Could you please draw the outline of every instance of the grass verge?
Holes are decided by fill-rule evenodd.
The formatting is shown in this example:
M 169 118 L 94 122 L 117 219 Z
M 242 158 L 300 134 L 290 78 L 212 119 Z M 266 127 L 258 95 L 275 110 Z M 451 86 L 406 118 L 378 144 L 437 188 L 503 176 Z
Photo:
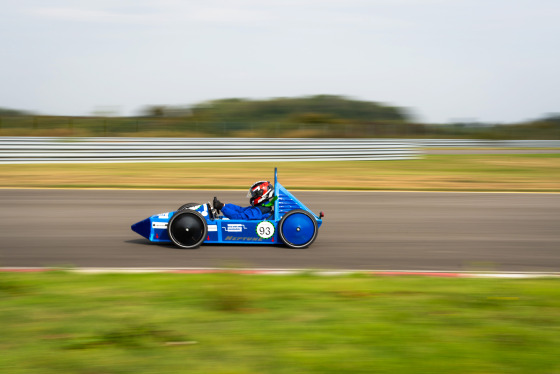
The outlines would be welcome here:
M 490 191 L 530 191 L 553 192 L 560 191 L 560 154 L 525 154 L 521 155 L 429 155 L 419 160 L 372 161 L 306 162 L 186 163 L 85 164 L 46 164 L 0 165 L 0 187 L 83 188 L 143 188 L 244 189 L 257 179 L 272 179 L 274 166 L 279 167 L 279 178 L 283 185 L 292 189 L 359 190 L 411 190 Z
M 327 277 L 309 275 L 269 276 L 230 274 L 183 275 L 179 274 L 116 274 L 88 275 L 55 271 L 44 273 L 0 273 L 0 319 L 2 323 L 0 366 L 7 373 L 319 373 L 548 373 L 560 371 L 560 279 L 430 279 L 418 277 L 379 277 L 362 275 Z

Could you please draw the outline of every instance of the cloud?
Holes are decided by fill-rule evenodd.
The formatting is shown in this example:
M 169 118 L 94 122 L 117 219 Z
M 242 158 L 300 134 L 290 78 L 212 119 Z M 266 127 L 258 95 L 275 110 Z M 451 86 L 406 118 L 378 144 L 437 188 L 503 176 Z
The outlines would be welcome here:
M 226 6 L 222 6 L 183 4 L 164 2 L 163 5 L 154 3 L 152 7 L 136 8 L 134 13 L 129 9 L 103 9 L 94 5 L 85 8 L 71 7 L 41 7 L 28 10 L 28 13 L 40 18 L 59 21 L 99 23 L 150 24 L 181 22 L 190 22 L 212 24 L 231 24 L 265 22 L 271 19 L 269 12 L 244 6 Z
M 266 12 L 260 11 L 237 8 L 202 8 L 193 12 L 189 18 L 199 21 L 206 22 L 231 23 L 243 22 L 264 21 L 270 17 Z
M 104 10 L 68 8 L 36 8 L 31 11 L 31 13 L 42 18 L 67 21 L 101 23 L 144 23 L 153 19 L 154 17 L 150 15 L 140 14 L 130 14 Z
M 148 24 L 162 24 L 188 22 L 200 24 L 208 24 L 233 25 L 245 23 L 250 24 L 285 25 L 285 23 L 308 25 L 333 25 L 366 24 L 382 27 L 399 25 L 402 21 L 397 18 L 373 12 L 372 5 L 363 0 L 293 0 L 263 2 L 252 0 L 238 0 L 234 1 L 212 0 L 201 2 L 167 0 L 155 1 L 150 0 L 134 2 L 124 1 L 115 4 L 101 0 L 97 2 L 83 2 L 75 5 L 71 2 L 62 2 L 69 6 L 57 7 L 42 6 L 28 9 L 27 13 L 39 18 L 58 21 L 101 23 Z M 391 0 L 395 1 L 436 1 L 434 0 Z M 382 5 L 386 0 L 375 0 L 374 4 L 380 1 Z M 348 6 L 350 2 L 358 8 Z

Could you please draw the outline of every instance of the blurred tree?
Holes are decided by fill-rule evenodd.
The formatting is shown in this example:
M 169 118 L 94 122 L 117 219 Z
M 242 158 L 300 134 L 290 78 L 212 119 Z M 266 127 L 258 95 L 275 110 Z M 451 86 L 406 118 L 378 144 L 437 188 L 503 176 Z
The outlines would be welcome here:
M 391 120 L 396 121 L 407 121 L 411 120 L 404 109 L 372 102 L 355 100 L 341 96 L 329 95 L 319 95 L 310 97 L 290 98 L 278 98 L 266 100 L 251 100 L 236 98 L 216 100 L 195 105 L 192 110 L 194 114 L 205 112 L 215 119 L 231 121 L 250 121 L 254 122 L 270 120 L 280 121 L 290 119 L 299 118 L 310 120 L 309 114 L 322 115 L 324 119 L 331 118 L 341 119 L 352 122 L 361 121 Z
M 551 113 L 547 115 L 540 120 L 541 121 L 556 124 L 554 125 L 560 126 L 560 113 Z
M 147 106 L 145 107 L 141 110 L 141 115 L 147 117 L 161 117 L 164 115 L 166 107 L 161 105 L 155 105 L 151 106 Z
M 297 123 L 310 124 L 323 124 L 340 123 L 341 121 L 332 116 L 327 114 L 317 113 L 302 113 L 304 114 L 299 114 L 295 116 L 293 120 Z
M 0 116 L 24 116 L 31 115 L 31 113 L 29 112 L 24 111 L 20 110 L 5 108 L 1 108 L 0 106 Z

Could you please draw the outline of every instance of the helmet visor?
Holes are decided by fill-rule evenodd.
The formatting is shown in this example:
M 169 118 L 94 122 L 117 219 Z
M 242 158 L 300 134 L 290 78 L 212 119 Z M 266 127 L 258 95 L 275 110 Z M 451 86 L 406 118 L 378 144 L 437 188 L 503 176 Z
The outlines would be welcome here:
M 259 197 L 263 195 L 263 190 L 261 189 L 260 189 L 253 191 L 251 190 L 248 192 L 247 197 L 252 197 L 254 198 Z
M 267 183 L 264 181 L 259 181 L 252 185 L 247 194 L 247 198 L 255 198 L 259 197 L 263 195 L 263 190 L 261 186 L 259 186 L 263 183 Z

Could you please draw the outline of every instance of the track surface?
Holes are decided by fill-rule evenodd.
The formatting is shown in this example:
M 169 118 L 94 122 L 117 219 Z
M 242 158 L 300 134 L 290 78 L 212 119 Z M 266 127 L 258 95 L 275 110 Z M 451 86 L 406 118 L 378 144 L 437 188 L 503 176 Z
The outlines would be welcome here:
M 216 194 L 222 201 L 245 204 L 245 191 L 138 191 L 110 190 L 16 190 L 0 189 L 0 266 L 34 267 L 39 266 L 166 267 L 222 267 L 227 266 L 269 268 L 413 270 L 560 271 L 560 194 L 367 192 L 327 192 L 295 191 L 295 195 L 316 212 L 323 210 L 326 216 L 316 241 L 309 249 L 295 250 L 280 246 L 258 246 L 225 245 L 203 246 L 196 250 L 180 250 L 171 245 L 158 245 L 150 243 L 130 230 L 131 224 L 153 214 L 170 211 L 187 202 L 206 202 Z

